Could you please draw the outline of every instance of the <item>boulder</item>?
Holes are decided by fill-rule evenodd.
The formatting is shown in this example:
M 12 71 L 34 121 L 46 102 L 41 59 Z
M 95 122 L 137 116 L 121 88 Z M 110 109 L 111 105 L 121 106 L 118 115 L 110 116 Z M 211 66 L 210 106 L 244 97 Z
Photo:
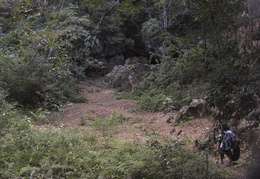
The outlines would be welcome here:
M 246 120 L 260 121 L 260 108 L 257 108 L 255 109 L 249 113 L 246 117 Z
M 259 116 L 260 118 L 260 108 L 257 108 L 253 110 L 246 116 L 245 120 L 246 118 L 246 120 L 237 126 L 237 133 L 240 134 L 249 130 L 255 129 L 259 127 L 260 121 Z
M 189 106 L 184 106 L 180 109 L 179 113 L 176 118 L 175 121 L 175 122 L 179 123 L 181 120 L 193 118 L 200 118 L 204 116 L 205 114 L 206 105 L 206 101 L 202 99 L 193 99 Z
M 246 130 L 251 130 L 256 128 L 259 127 L 259 121 L 253 120 L 247 120 L 241 123 L 241 124 L 237 126 L 237 132 L 240 136 L 241 133 L 248 131 Z
M 154 69 L 153 65 L 144 64 L 138 63 L 134 64 L 128 65 L 121 65 L 115 66 L 111 72 L 106 75 L 104 80 L 107 82 L 109 82 L 113 87 L 118 88 L 122 91 L 133 91 L 138 83 L 147 72 L 154 70 Z
M 146 57 L 134 57 L 130 58 L 127 58 L 125 62 L 125 65 L 138 64 L 136 63 L 148 64 L 149 61 L 148 60 Z
M 123 55 L 121 54 L 117 54 L 108 58 L 107 56 L 106 63 L 106 68 L 109 72 L 112 71 L 115 66 L 124 65 L 131 65 L 140 63 L 144 64 L 148 64 L 149 61 L 148 60 L 146 57 L 138 56 L 139 57 L 134 57 L 125 59 Z

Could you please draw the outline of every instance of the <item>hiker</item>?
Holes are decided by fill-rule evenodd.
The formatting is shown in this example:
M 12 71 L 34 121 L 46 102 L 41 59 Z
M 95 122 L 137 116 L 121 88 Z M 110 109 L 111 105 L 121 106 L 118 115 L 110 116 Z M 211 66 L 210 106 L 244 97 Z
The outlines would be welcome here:
M 220 156 L 221 160 L 221 164 L 223 164 L 224 155 L 228 155 L 227 156 L 229 160 L 229 164 L 232 165 L 232 157 L 231 159 L 232 152 L 231 150 L 233 146 L 232 146 L 235 141 L 235 134 L 229 130 L 225 131 L 222 131 L 222 133 L 218 135 L 219 148 Z

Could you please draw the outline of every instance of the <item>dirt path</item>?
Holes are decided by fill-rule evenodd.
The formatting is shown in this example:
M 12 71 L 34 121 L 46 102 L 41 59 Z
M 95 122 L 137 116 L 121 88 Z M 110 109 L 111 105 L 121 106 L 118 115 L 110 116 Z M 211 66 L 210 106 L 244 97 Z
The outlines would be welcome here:
M 193 142 L 193 139 L 204 138 L 211 131 L 212 123 L 207 119 L 195 119 L 184 124 L 179 126 L 175 126 L 171 123 L 166 123 L 170 116 L 176 116 L 177 113 L 165 114 L 161 112 L 153 113 L 136 113 L 136 101 L 127 99 L 123 99 L 117 100 L 115 94 L 115 89 L 109 88 L 101 79 L 91 80 L 86 81 L 82 88 L 82 94 L 89 100 L 85 103 L 75 103 L 68 109 L 64 112 L 64 116 L 62 122 L 66 127 L 79 126 L 87 128 L 91 131 L 97 134 L 102 135 L 92 127 L 88 125 L 82 126 L 82 120 L 84 117 L 86 123 L 90 125 L 91 120 L 98 119 L 105 119 L 109 117 L 113 112 L 120 114 L 126 118 L 137 119 L 135 124 L 129 125 L 123 129 L 114 137 L 127 139 L 136 140 L 143 142 L 147 139 L 147 134 L 151 133 L 155 133 L 159 136 L 168 138 L 169 137 L 173 138 L 177 138 L 177 134 L 182 131 L 178 137 L 180 139 L 186 139 Z

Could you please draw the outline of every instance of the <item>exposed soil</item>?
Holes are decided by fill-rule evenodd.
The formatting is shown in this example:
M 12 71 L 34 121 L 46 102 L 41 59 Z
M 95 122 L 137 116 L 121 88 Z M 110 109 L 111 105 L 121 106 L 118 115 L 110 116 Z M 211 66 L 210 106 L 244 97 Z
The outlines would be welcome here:
M 150 134 L 154 134 L 161 139 L 166 138 L 185 140 L 190 148 L 197 152 L 200 152 L 194 149 L 194 140 L 197 139 L 206 140 L 212 130 L 213 123 L 210 117 L 193 119 L 182 123 L 176 126 L 173 120 L 171 124 L 167 122 L 168 119 L 176 116 L 177 112 L 165 114 L 162 112 L 151 113 L 147 112 L 143 113 L 137 112 L 136 100 L 124 99 L 117 100 L 115 94 L 116 90 L 110 87 L 100 79 L 91 79 L 86 81 L 83 85 L 81 85 L 82 93 L 87 99 L 87 103 L 75 103 L 63 111 L 62 119 L 58 120 L 57 125 L 62 123 L 66 127 L 75 127 L 84 128 L 96 135 L 101 137 L 104 135 L 101 130 L 96 128 L 91 125 L 93 120 L 98 119 L 106 120 L 114 112 L 122 115 L 127 119 L 135 119 L 133 120 L 129 120 L 129 125 L 121 125 L 118 130 L 112 137 L 117 140 L 123 139 L 125 140 L 129 140 L 135 143 L 144 142 L 149 139 Z M 236 171 L 237 178 L 245 178 L 245 171 L 243 166 L 247 165 L 248 157 L 249 154 L 247 150 L 247 155 L 241 155 L 241 159 L 237 162 L 233 170 Z M 219 157 L 211 157 L 211 161 L 217 162 Z M 227 159 L 226 162 L 224 166 L 225 167 L 227 163 Z M 217 146 L 214 146 L 216 151 Z
M 171 123 L 167 123 L 168 118 L 174 118 L 177 114 L 177 112 L 173 112 L 166 114 L 162 112 L 158 112 L 154 113 L 148 112 L 143 113 L 137 112 L 138 107 L 135 100 L 125 99 L 116 99 L 116 89 L 111 88 L 100 79 L 91 80 L 87 81 L 81 86 L 82 90 L 82 94 L 87 98 L 87 103 L 76 103 L 64 111 L 62 122 L 65 127 L 83 126 L 82 119 L 84 118 L 86 125 L 83 127 L 93 128 L 87 124 L 91 124 L 93 119 L 106 119 L 114 112 L 121 114 L 127 119 L 135 119 L 134 126 L 139 126 L 142 132 L 136 130 L 134 131 L 130 129 L 125 129 L 114 137 L 129 139 L 135 139 L 137 138 L 142 141 L 146 141 L 146 136 L 140 133 L 155 133 L 159 136 L 167 137 L 176 138 L 183 140 L 193 141 L 193 139 L 205 138 L 211 130 L 213 123 L 208 119 L 195 119 L 184 123 L 177 126 L 173 125 L 174 121 Z M 177 136 L 177 135 L 181 130 L 182 132 Z

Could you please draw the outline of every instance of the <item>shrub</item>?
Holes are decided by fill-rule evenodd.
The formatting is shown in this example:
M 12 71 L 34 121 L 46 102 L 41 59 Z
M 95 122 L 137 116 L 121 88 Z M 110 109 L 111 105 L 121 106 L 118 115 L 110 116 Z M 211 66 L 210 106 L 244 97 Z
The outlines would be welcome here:
M 153 89 L 149 91 L 148 91 L 139 98 L 138 103 L 138 104 L 142 110 L 149 111 L 160 111 L 158 110 L 162 109 L 163 103 L 166 97 L 163 94 L 161 90 Z
M 162 144 L 156 140 L 152 140 L 145 144 L 136 146 L 131 144 L 121 143 L 115 146 L 113 151 L 111 151 L 107 157 L 103 167 L 103 173 L 102 175 L 106 178 L 133 178 L 137 179 L 142 178 L 152 179 L 161 178 L 206 178 L 206 174 L 210 178 L 214 179 L 231 178 L 226 171 L 217 167 L 215 164 L 209 163 L 209 168 L 207 171 L 207 165 L 205 159 L 197 156 L 183 146 L 181 142 L 175 141 L 169 141 L 164 144 Z
M 2 68 L 0 72 L 1 77 L 0 81 L 3 86 L 3 88 L 7 93 L 6 99 L 12 102 L 18 102 L 20 105 L 31 108 L 35 108 L 42 107 L 51 109 L 55 106 L 63 103 L 69 100 L 76 101 L 84 101 L 83 98 L 79 97 L 76 87 L 74 79 L 71 74 L 68 70 L 66 66 L 69 66 L 69 63 L 59 63 L 55 65 L 50 63 L 45 63 L 43 58 L 33 55 L 26 58 L 21 58 L 17 56 L 6 54 L 8 55 L 2 55 L 0 64 Z
M 163 35 L 163 30 L 159 22 L 159 21 L 154 18 L 153 18 L 148 21 L 144 23 L 143 22 L 141 33 L 142 31 L 143 38 L 149 41 L 150 43 L 158 45 L 161 43 L 163 38 L 162 38 L 164 34 Z
M 108 118 L 104 119 L 97 119 L 93 121 L 93 126 L 98 127 L 96 128 L 106 129 L 110 129 L 118 124 L 119 124 L 126 120 L 126 119 L 122 114 L 118 113 L 115 111 L 113 111 L 111 115 Z
M 164 75 L 160 76 L 156 76 L 152 73 L 142 81 L 133 95 L 135 95 L 135 99 L 138 99 L 138 103 L 141 109 L 147 111 L 159 111 L 164 109 L 170 107 L 174 109 L 178 109 L 187 104 L 191 101 L 192 98 L 197 96 L 200 94 L 194 93 L 189 93 L 189 86 L 180 86 L 179 81 L 175 81 L 169 76 Z M 170 106 L 165 104 L 166 99 L 171 99 L 171 103 Z

